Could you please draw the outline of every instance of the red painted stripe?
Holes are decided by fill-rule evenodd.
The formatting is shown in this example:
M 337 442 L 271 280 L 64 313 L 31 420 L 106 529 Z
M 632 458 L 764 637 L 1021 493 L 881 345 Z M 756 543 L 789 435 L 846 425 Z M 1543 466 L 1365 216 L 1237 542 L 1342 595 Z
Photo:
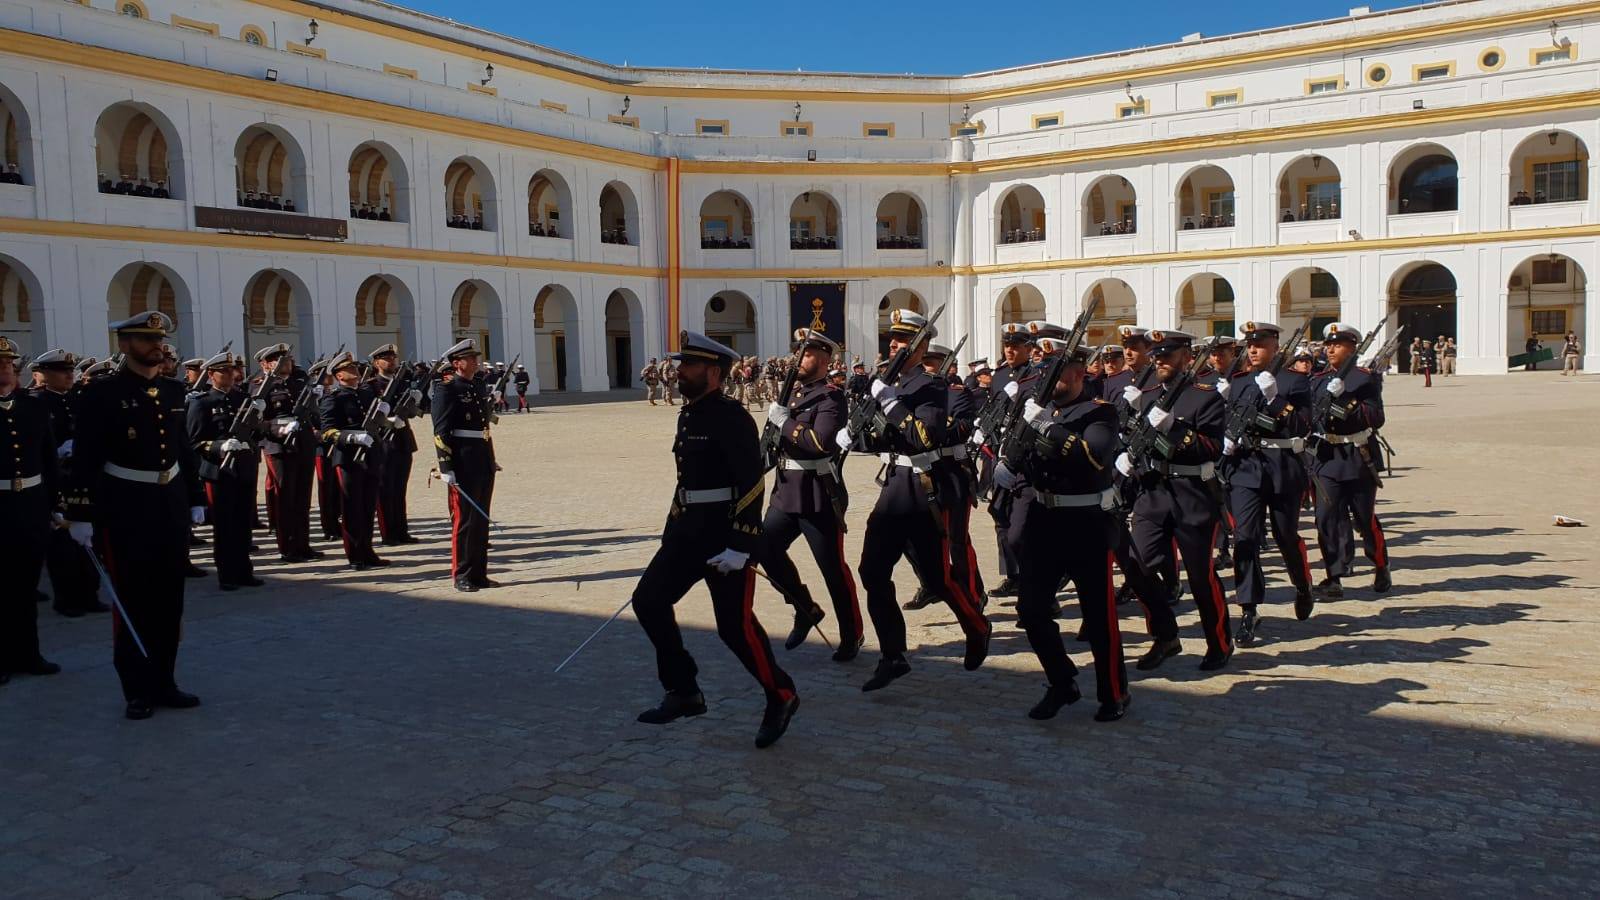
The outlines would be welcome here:
M 1106 556 L 1106 613 L 1109 636 L 1109 643 L 1106 655 L 1108 674 L 1114 700 L 1120 701 L 1126 696 L 1126 687 L 1121 676 L 1126 674 L 1122 662 L 1122 647 L 1119 623 L 1116 608 L 1116 593 L 1112 578 L 1115 560 L 1114 553 L 1108 550 Z
M 845 559 L 844 550 L 844 532 L 836 528 L 837 559 L 841 570 L 841 575 L 848 590 L 855 635 L 863 635 L 863 625 L 856 585 L 853 575 Z
M 1307 545 L 1303 538 L 1297 538 L 1298 541 L 1303 577 L 1302 585 L 1308 588 L 1312 585 L 1312 576 Z
M 954 582 L 950 562 L 949 530 L 950 513 L 947 509 L 941 513 L 945 527 L 945 532 L 940 541 L 940 558 L 943 582 L 946 589 L 956 602 L 956 612 L 965 628 L 979 629 L 980 623 L 986 626 L 972 598 Z M 986 628 L 979 633 L 986 633 Z
M 460 516 L 460 505 L 455 491 L 446 485 L 446 491 L 449 497 L 449 507 L 451 523 L 451 578 L 455 578 L 458 571 L 458 524 Z
M 748 567 L 743 571 L 744 579 L 744 587 L 741 608 L 743 629 L 748 651 L 754 661 L 758 682 L 768 691 L 777 694 L 785 703 L 795 695 L 791 690 L 779 688 L 774 678 L 772 662 L 767 656 L 770 652 L 770 643 L 760 640 L 753 612 L 753 600 L 756 576 L 754 569 Z
M 1220 521 L 1214 525 L 1213 535 L 1207 551 L 1208 582 L 1211 588 L 1213 605 L 1216 610 L 1216 623 L 1215 627 L 1218 637 L 1218 646 L 1224 648 L 1231 646 L 1226 626 L 1226 618 L 1227 612 L 1222 585 L 1216 571 L 1214 548 L 1220 531 L 1221 525 Z
M 1375 513 L 1370 516 L 1370 526 L 1372 533 L 1375 553 L 1374 564 L 1378 566 L 1387 568 L 1389 563 L 1387 554 L 1386 541 L 1383 531 Z

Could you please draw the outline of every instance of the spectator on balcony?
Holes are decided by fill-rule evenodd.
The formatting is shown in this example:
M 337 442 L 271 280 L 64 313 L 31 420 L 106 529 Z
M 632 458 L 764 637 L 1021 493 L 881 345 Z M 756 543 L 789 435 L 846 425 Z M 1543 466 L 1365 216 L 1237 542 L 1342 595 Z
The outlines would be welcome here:
M 133 190 L 132 195 L 142 197 L 154 197 L 154 189 L 148 180 L 140 178 Z
M 1532 199 L 1525 190 L 1518 190 L 1510 202 L 1510 205 L 1514 206 L 1529 205 L 1533 203 Z
M 1196 223 L 1192 217 L 1185 217 L 1185 220 L 1182 226 L 1182 230 L 1194 230 L 1196 227 Z
M 1547 202 L 1547 198 L 1543 191 L 1539 191 L 1535 193 L 1533 201 L 1536 204 L 1542 204 Z
M 530 223 L 528 231 L 529 235 L 540 237 L 544 236 L 544 231 L 542 225 L 536 221 Z
M 392 221 L 392 217 L 388 207 L 383 207 L 378 214 L 378 220 L 387 222 Z
M 170 199 L 170 193 L 168 189 L 166 181 L 155 181 L 154 197 L 160 199 Z
M 24 183 L 16 163 L 7 163 L 4 173 L 0 173 L 0 183 L 15 184 L 20 185 Z
M 114 193 L 115 188 L 113 183 L 103 172 L 98 175 L 99 193 Z
M 1292 210 L 1285 208 L 1282 213 L 1280 220 L 1280 222 L 1287 223 L 1295 222 L 1296 218 Z M 1304 217 L 1304 208 L 1302 205 L 1302 217 Z
M 124 195 L 131 195 L 134 191 L 135 186 L 130 176 L 123 174 L 116 186 L 116 193 Z
M 475 215 L 470 219 L 469 226 L 470 230 L 483 230 L 483 223 L 481 216 Z

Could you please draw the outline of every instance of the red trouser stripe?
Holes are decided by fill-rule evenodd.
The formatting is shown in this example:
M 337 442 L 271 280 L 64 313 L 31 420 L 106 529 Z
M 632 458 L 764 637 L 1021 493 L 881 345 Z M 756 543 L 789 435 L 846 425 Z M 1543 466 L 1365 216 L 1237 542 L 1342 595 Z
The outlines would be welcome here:
M 749 652 L 754 662 L 758 681 L 768 692 L 777 694 L 785 703 L 794 696 L 793 691 L 779 688 L 773 675 L 771 662 L 767 655 L 770 651 L 770 645 L 759 637 L 753 612 L 753 601 L 756 576 L 754 568 L 743 569 L 744 587 L 741 608 L 743 630 Z
M 1125 687 L 1118 673 L 1122 671 L 1122 648 L 1116 604 L 1116 590 L 1113 579 L 1115 560 L 1115 553 L 1108 550 L 1106 556 L 1106 615 L 1109 639 L 1105 665 L 1114 700 L 1121 702 L 1125 695 Z
M 207 499 L 207 506 L 214 508 L 216 503 L 215 490 L 215 484 L 207 481 L 204 485 L 204 489 Z
M 1215 554 L 1209 550 L 1214 547 L 1220 533 L 1221 525 L 1220 520 L 1214 527 L 1207 554 L 1208 582 L 1211 589 L 1213 604 L 1216 610 L 1215 627 L 1218 638 L 1218 646 L 1225 649 L 1231 647 L 1230 639 L 1226 629 L 1227 611 L 1222 585 L 1216 571 Z
M 1303 538 L 1298 538 L 1300 557 L 1303 577 L 1302 586 L 1309 588 L 1312 583 L 1312 578 L 1307 545 Z
M 1382 528 L 1375 513 L 1370 516 L 1370 525 L 1375 555 L 1373 561 L 1376 566 L 1388 568 L 1388 560 L 1386 542 Z
M 458 524 L 460 517 L 460 504 L 455 490 L 447 486 L 446 490 L 449 497 L 449 505 L 451 524 L 451 577 L 456 578 L 459 571 L 458 532 Z
M 836 529 L 837 560 L 841 571 L 841 576 L 847 588 L 850 599 L 852 616 L 854 628 L 853 634 L 858 636 L 864 634 L 859 601 L 856 585 L 852 572 L 845 559 L 844 538 L 844 533 L 842 529 Z
M 940 554 L 941 572 L 944 586 L 956 603 L 956 611 L 965 629 L 970 629 L 986 634 L 985 623 L 972 598 L 954 582 L 950 562 L 950 549 L 949 538 L 950 514 L 948 510 L 941 513 L 945 527 L 940 543 Z

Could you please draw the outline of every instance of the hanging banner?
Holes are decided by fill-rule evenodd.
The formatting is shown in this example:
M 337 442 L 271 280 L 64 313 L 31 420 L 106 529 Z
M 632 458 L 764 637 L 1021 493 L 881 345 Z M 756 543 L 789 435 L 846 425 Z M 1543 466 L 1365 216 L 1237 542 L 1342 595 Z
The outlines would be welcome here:
M 845 342 L 845 305 L 846 283 L 789 283 L 791 321 L 790 334 L 796 329 L 807 328 L 817 331 L 843 346 Z

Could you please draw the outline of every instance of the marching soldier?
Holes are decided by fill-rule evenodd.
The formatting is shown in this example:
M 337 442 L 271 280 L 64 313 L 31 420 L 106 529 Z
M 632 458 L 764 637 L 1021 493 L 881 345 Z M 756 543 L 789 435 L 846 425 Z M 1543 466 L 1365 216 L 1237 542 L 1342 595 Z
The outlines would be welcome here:
M 0 336 L 0 434 L 10 437 L 0 448 L 0 570 L 6 573 L 7 587 L 0 599 L 0 685 L 9 681 L 12 674 L 51 675 L 60 672 L 60 666 L 43 658 L 39 650 L 36 597 L 58 492 L 57 443 L 51 427 L 51 414 L 46 404 L 23 389 L 19 379 L 20 350 L 8 339 Z
M 881 425 L 860 436 L 866 450 L 879 453 L 884 466 L 878 480 L 882 487 L 867 525 L 859 572 L 882 655 L 874 674 L 863 686 L 862 691 L 877 691 L 910 672 L 904 618 L 895 596 L 893 569 L 902 556 L 908 555 L 921 583 L 952 608 L 966 635 L 964 666 L 969 671 L 978 669 L 987 656 L 992 629 L 966 587 L 954 581 L 949 564 L 949 505 L 958 494 L 947 469 L 939 465 L 947 419 L 947 385 L 920 369 L 925 346 L 909 346 L 928 320 L 906 309 L 891 312 L 889 353 L 908 348 L 907 366 L 894 385 L 875 378 L 868 390 L 882 414 Z M 840 447 L 850 447 L 854 438 L 846 428 L 836 436 Z M 929 327 L 926 340 L 935 336 Z
M 526 398 L 530 385 L 531 377 L 526 370 L 526 366 L 519 363 L 516 367 L 512 380 L 517 397 L 517 407 L 516 411 L 519 415 L 529 410 Z
M 1253 423 L 1238 445 L 1229 439 L 1222 465 L 1229 485 L 1228 506 L 1234 521 L 1234 554 L 1235 586 L 1241 613 L 1236 642 L 1245 647 L 1254 644 L 1260 619 L 1257 608 L 1265 598 L 1266 588 L 1260 553 L 1268 524 L 1296 590 L 1295 612 L 1298 619 L 1308 618 L 1313 608 L 1309 562 L 1304 540 L 1298 535 L 1302 497 L 1307 487 L 1307 475 L 1300 456 L 1310 424 L 1311 397 L 1309 380 L 1304 374 L 1285 368 L 1274 374 L 1269 370 L 1279 351 L 1281 328 L 1270 322 L 1245 322 L 1243 335 L 1246 345 L 1246 371 L 1235 377 L 1228 390 L 1228 403 L 1235 406 L 1263 400 L 1262 413 L 1271 426 Z
M 704 580 L 710 593 L 719 636 L 760 684 L 766 696 L 766 709 L 755 740 L 757 748 L 769 747 L 783 735 L 799 704 L 793 681 L 777 664 L 767 636 L 753 612 L 755 573 L 751 558 L 758 550 L 761 537 L 762 466 L 757 430 L 742 403 L 722 391 L 723 381 L 739 358 L 735 351 L 698 333 L 682 332 L 677 354 L 679 386 L 685 399 L 673 448 L 677 469 L 677 482 L 661 545 L 635 588 L 632 601 L 638 620 L 656 649 L 658 676 L 667 693 L 659 705 L 638 715 L 640 723 L 661 724 L 706 712 L 705 700 L 697 682 L 697 666 L 685 647 L 672 608 L 697 583 Z
M 994 373 L 989 386 L 991 398 L 1000 393 L 1013 400 L 1021 390 L 1018 384 L 1026 377 L 1031 367 L 1030 356 L 1034 348 L 1033 337 L 1025 323 L 1006 323 L 1002 328 L 1002 365 Z M 1014 515 L 1015 497 L 1012 491 L 992 491 L 988 511 L 995 526 L 1002 581 L 988 592 L 991 597 L 1014 597 L 1018 595 L 1018 565 L 1013 548 L 1016 544 L 1012 531 L 1014 521 L 1019 519 Z M 979 484 L 985 486 L 991 484 L 996 461 L 985 452 L 980 460 Z
M 191 392 L 187 401 L 186 432 L 198 461 L 198 471 L 208 497 L 213 528 L 213 549 L 220 589 L 227 591 L 266 584 L 255 576 L 250 556 L 253 510 L 251 502 L 258 469 L 254 443 L 230 434 L 240 408 L 235 393 L 233 355 L 224 352 L 202 363 L 209 389 L 202 393 Z
M 369 356 L 374 372 L 372 388 L 377 397 L 387 396 L 394 378 L 400 378 L 412 388 L 400 394 L 397 408 L 392 410 L 393 428 L 382 445 L 383 457 L 379 473 L 377 512 L 378 528 L 385 546 L 400 546 L 419 542 L 410 534 L 407 495 L 414 457 L 419 447 L 408 420 L 420 415 L 421 393 L 414 388 L 410 372 L 399 364 L 397 345 L 386 344 L 375 349 Z
M 270 373 L 278 376 L 266 398 L 267 408 L 263 414 L 269 426 L 261 444 L 267 468 L 266 495 L 270 524 L 274 529 L 280 556 L 284 562 L 299 563 L 321 558 L 323 554 L 311 548 L 309 519 L 313 472 L 316 458 L 315 435 L 306 435 L 296 410 L 296 403 L 308 380 L 305 372 L 296 367 L 289 344 L 278 343 L 258 351 L 254 357 L 261 369 L 258 381 Z
M 949 518 L 948 539 L 952 577 L 965 588 L 981 609 L 986 607 L 988 599 L 970 535 L 971 513 L 976 504 L 976 476 L 968 461 L 967 442 L 976 426 L 979 399 L 954 375 L 948 375 L 946 434 L 939 449 L 941 475 L 954 489 L 947 509 Z M 923 357 L 923 368 L 931 376 L 936 376 L 954 351 L 938 343 L 930 343 Z M 934 601 L 934 595 L 919 584 L 918 592 L 901 607 L 907 610 L 923 609 Z
M 786 407 L 774 402 L 767 409 L 767 421 L 779 430 L 780 437 L 774 487 L 762 529 L 764 541 L 761 557 L 769 576 L 784 587 L 795 605 L 794 626 L 784 645 L 792 651 L 825 616 L 822 608 L 813 601 L 787 551 L 796 538 L 804 534 L 823 577 L 840 627 L 839 643 L 832 659 L 843 663 L 856 657 L 863 643 L 863 626 L 854 578 L 843 554 L 843 482 L 836 460 L 832 439 L 847 420 L 847 403 L 843 391 L 829 383 L 826 367 L 839 346 L 821 332 L 800 328 L 794 338 L 803 347 L 795 389 Z
M 379 412 L 385 415 L 389 413 L 368 387 L 360 386 L 360 366 L 349 352 L 340 352 L 326 366 L 337 384 L 321 397 L 319 408 L 325 471 L 335 482 L 339 490 L 340 534 L 348 564 L 357 571 L 387 566 L 389 562 L 379 557 L 373 548 L 372 536 L 380 486 L 379 472 L 384 463 L 384 449 L 373 434 L 364 429 L 368 409 L 375 401 L 380 403 Z
M 65 512 L 73 538 L 88 549 L 92 543 L 101 555 L 122 608 L 114 616 L 114 662 L 123 686 L 127 719 L 148 719 L 157 707 L 192 708 L 200 699 L 177 688 L 175 671 L 184 601 L 188 527 L 204 521 L 205 507 L 192 448 L 186 439 L 182 384 L 159 374 L 162 358 L 161 339 L 175 330 L 172 320 L 162 313 L 149 311 L 112 325 L 124 363 L 115 373 L 89 385 L 74 413 L 74 461 Z
M 53 593 L 53 608 L 58 614 L 70 618 L 80 617 L 87 613 L 102 613 L 109 609 L 97 597 L 99 579 L 82 549 L 64 529 L 52 528 L 49 533 L 45 561 Z M 53 349 L 37 357 L 32 364 L 38 385 L 28 392 L 41 402 L 49 412 L 51 431 L 55 443 L 59 477 L 64 482 L 70 470 L 73 447 L 72 414 L 79 392 L 74 383 L 77 360 L 73 354 L 60 349 Z
M 206 360 L 202 358 L 193 358 L 183 362 L 183 379 L 190 394 L 202 394 L 206 391 L 208 386 L 205 382 L 204 367 Z
M 315 474 L 318 517 L 323 540 L 344 541 L 341 528 L 341 489 L 335 465 L 329 459 L 329 447 L 325 442 L 318 440 L 315 445 L 313 468 Z M 338 386 L 329 368 L 323 367 L 311 375 L 317 383 L 318 409 L 320 414 L 322 399 L 330 395 Z M 319 422 L 318 434 L 322 429 Z
M 1199 669 L 1210 672 L 1224 667 L 1233 653 L 1226 600 L 1216 569 L 1213 552 L 1221 511 L 1207 481 L 1214 478 L 1225 438 L 1226 410 L 1215 389 L 1199 384 L 1189 384 L 1167 410 L 1161 409 L 1160 397 L 1139 413 L 1170 442 L 1170 452 L 1163 458 L 1132 460 L 1126 451 L 1117 457 L 1116 469 L 1138 488 L 1132 511 L 1131 537 L 1133 566 L 1125 572 L 1144 606 L 1154 642 L 1136 666 L 1149 671 L 1181 651 L 1174 611 L 1156 575 L 1173 565 L 1174 548 L 1180 556 L 1195 596 L 1208 649 Z M 1181 331 L 1151 331 L 1150 351 L 1163 394 L 1171 383 L 1179 383 L 1193 360 L 1193 336 Z
M 457 591 L 471 592 L 500 585 L 487 577 L 488 514 L 494 486 L 496 467 L 494 451 L 488 432 L 493 401 L 483 381 L 478 379 L 480 355 L 474 341 L 468 338 L 452 346 L 444 353 L 454 376 L 433 386 L 431 406 L 433 431 L 440 475 L 449 492 L 452 527 L 452 578 Z
M 1322 390 L 1335 398 L 1327 421 L 1312 423 L 1315 452 L 1312 474 L 1316 481 L 1316 527 L 1326 578 L 1318 587 L 1324 599 L 1343 599 L 1342 578 L 1350 574 L 1354 555 L 1354 531 L 1361 535 L 1364 554 L 1376 569 L 1373 590 L 1382 594 L 1392 587 L 1385 538 L 1374 508 L 1379 481 L 1375 462 L 1381 452 L 1373 432 L 1385 423 L 1381 379 L 1368 369 L 1356 365 L 1342 380 L 1337 373 L 1355 352 L 1363 336 L 1355 326 L 1337 322 L 1326 325 L 1324 337 L 1329 369 L 1311 382 L 1313 395 Z
M 1094 657 L 1099 706 L 1096 721 L 1114 721 L 1124 716 L 1130 699 L 1111 575 L 1114 524 L 1110 513 L 1113 464 L 1119 448 L 1118 417 L 1114 406 L 1085 390 L 1089 349 L 1079 347 L 1065 365 L 1049 399 L 1042 406 L 1027 396 L 1019 428 L 1031 429 L 1018 457 L 1003 459 L 996 469 L 996 487 L 1013 484 L 1018 474 L 1025 474 L 1033 488 L 1026 509 L 1019 556 L 1021 584 L 1017 616 L 1049 680 L 1045 696 L 1028 712 L 1031 719 L 1052 719 L 1062 707 L 1082 698 L 1075 681 L 1077 669 L 1066 652 L 1056 619 L 1056 595 L 1064 576 L 1072 580 L 1078 596 L 1085 633 Z M 1061 352 L 1058 338 L 1039 338 L 1038 343 L 1047 354 Z
M 1231 375 L 1235 370 L 1239 354 L 1237 338 L 1232 335 L 1219 335 L 1211 339 L 1207 349 L 1210 370 L 1196 381 L 1216 388 L 1225 401 L 1232 382 Z M 1227 499 L 1219 480 L 1211 483 L 1217 486 L 1223 510 L 1217 556 L 1218 568 L 1229 569 L 1233 564 L 1230 548 L 1232 544 L 1234 527 L 1231 513 L 1227 505 Z

